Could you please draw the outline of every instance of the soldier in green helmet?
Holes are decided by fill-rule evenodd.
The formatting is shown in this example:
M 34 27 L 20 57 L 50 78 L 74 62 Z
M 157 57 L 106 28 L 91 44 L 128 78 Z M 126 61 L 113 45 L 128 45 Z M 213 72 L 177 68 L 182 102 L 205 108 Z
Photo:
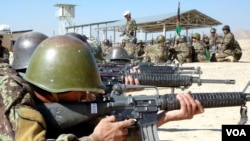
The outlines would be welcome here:
M 168 49 L 165 43 L 166 39 L 164 35 L 160 35 L 158 36 L 157 37 L 157 44 L 152 45 L 148 46 L 146 46 L 144 50 L 145 54 L 144 52 L 144 57 L 143 61 L 145 62 L 156 63 L 154 64 L 161 63 L 166 63 L 168 59 Z
M 95 59 L 89 48 L 83 42 L 76 38 L 65 35 L 59 35 L 48 38 L 41 42 L 33 53 L 27 69 L 23 79 L 15 75 L 4 75 L 0 71 L 0 105 L 1 117 L 0 125 L 6 128 L 1 128 L 0 133 L 0 140 L 17 141 L 49 140 L 72 141 L 80 140 L 85 141 L 111 141 L 109 140 L 121 141 L 126 140 L 128 132 L 128 127 L 133 125 L 136 122 L 132 119 L 128 119 L 123 121 L 116 121 L 115 116 L 109 116 L 105 117 L 91 130 L 89 126 L 78 126 L 69 130 L 55 130 L 45 121 L 45 117 L 37 110 L 36 106 L 43 103 L 60 103 L 60 102 L 73 104 L 81 102 L 91 101 L 95 100 L 95 95 L 104 93 L 104 86 L 101 80 Z M 176 120 L 189 119 L 195 115 L 203 112 L 203 109 L 200 103 L 196 101 L 187 93 L 183 92 L 177 95 L 177 99 L 180 101 L 181 109 L 172 111 L 160 112 L 157 124 L 159 126 L 167 122 Z M 15 87 L 14 91 L 9 87 Z M 64 117 L 58 117 L 59 119 Z
M 177 59 L 180 64 L 187 63 L 191 63 L 192 61 L 192 51 L 191 46 L 189 46 L 188 42 L 187 44 L 187 39 L 185 35 L 181 35 L 179 39 L 178 40 L 178 44 L 177 44 L 173 47 L 169 48 L 169 60 L 172 60 Z
M 205 54 L 206 52 L 206 46 L 204 42 L 202 41 L 201 40 L 200 34 L 198 33 L 194 33 L 192 36 L 193 43 L 192 46 L 193 49 L 192 54 L 192 62 L 208 62 L 208 61 Z
M 57 138 L 57 140 L 76 140 L 77 138 L 75 135 L 62 132 L 61 134 L 56 131 L 51 131 L 47 126 L 42 115 L 35 107 L 36 103 L 61 102 L 76 102 L 89 101 L 95 99 L 93 93 L 103 93 L 105 86 L 102 84 L 95 60 L 91 52 L 83 42 L 73 37 L 62 35 L 48 38 L 39 45 L 33 54 L 31 60 L 24 76 L 25 81 L 20 79 L 19 83 L 15 84 L 14 82 L 19 80 L 19 79 L 12 79 L 5 76 L 6 80 L 4 81 L 12 81 L 16 86 L 16 92 L 7 91 L 9 92 L 2 91 L 4 86 L 1 85 L 1 97 L 4 96 L 5 102 L 0 105 L 7 105 L 5 106 L 1 106 L 1 111 L 8 107 L 8 111 L 5 116 L 1 114 L 1 125 L 5 125 L 5 129 L 0 131 L 0 139 L 11 140 L 45 140 L 50 138 Z M 120 133 L 126 133 L 122 127 L 131 126 L 134 122 L 133 120 L 129 120 L 112 123 L 116 120 L 112 115 L 100 121 L 94 132 L 89 136 L 81 138 L 84 140 L 108 140 L 112 137 L 124 138 Z M 106 137 L 102 131 L 110 131 L 108 130 L 118 131 L 107 136 Z M 15 113 L 20 113 L 14 116 Z M 12 101 L 6 101 L 7 99 Z M 10 103 L 11 107 L 8 106 Z

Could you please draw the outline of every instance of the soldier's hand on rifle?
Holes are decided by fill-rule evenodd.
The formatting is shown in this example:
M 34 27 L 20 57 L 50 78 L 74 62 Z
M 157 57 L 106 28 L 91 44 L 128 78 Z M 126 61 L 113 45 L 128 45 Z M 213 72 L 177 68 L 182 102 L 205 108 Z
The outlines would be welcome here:
M 93 141 L 124 141 L 126 138 L 127 133 L 128 135 L 128 131 L 127 127 L 132 126 L 135 122 L 136 121 L 132 119 L 121 121 L 116 121 L 115 116 L 108 116 L 100 121 L 99 123 L 95 128 L 93 132 L 90 136 L 91 137 Z
M 136 66 L 135 66 L 130 69 L 130 73 L 141 73 L 140 66 L 138 65 Z
M 125 84 L 128 85 L 140 85 L 139 79 L 137 78 L 131 78 L 133 77 L 129 75 L 125 77 Z M 141 71 L 139 67 L 140 66 L 136 66 L 130 69 L 130 73 L 141 73 Z M 139 88 L 137 89 L 126 89 L 126 92 L 135 91 L 143 90 L 141 89 L 143 88 Z
M 140 83 L 139 84 L 139 79 L 137 78 L 134 79 L 130 76 L 126 76 L 125 79 L 125 84 L 128 85 L 139 85 Z M 136 66 L 130 69 L 130 73 L 141 73 L 140 68 L 139 70 L 139 66 Z
M 158 127 L 165 123 L 169 122 L 170 121 L 174 121 L 188 119 L 192 119 L 194 115 L 199 114 L 204 112 L 204 108 L 203 107 L 199 101 L 192 98 L 189 91 L 188 92 L 184 91 L 177 94 L 177 96 L 176 96 L 180 103 L 181 108 L 179 110 L 167 111 L 165 113 L 165 111 L 159 114 L 158 117 L 157 125 Z

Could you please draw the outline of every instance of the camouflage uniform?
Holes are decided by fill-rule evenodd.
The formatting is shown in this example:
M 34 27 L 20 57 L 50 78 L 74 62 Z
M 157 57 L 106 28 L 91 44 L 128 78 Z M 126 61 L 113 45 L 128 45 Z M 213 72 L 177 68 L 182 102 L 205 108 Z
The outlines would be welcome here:
M 225 35 L 221 43 L 222 43 L 222 45 L 219 50 L 220 50 L 220 52 L 216 54 L 216 59 L 218 62 L 229 61 L 227 60 L 234 61 L 235 61 L 234 54 L 234 47 L 235 41 L 234 36 L 230 31 L 229 33 Z
M 0 140 L 15 141 L 23 141 L 46 140 L 46 134 L 48 134 L 46 124 L 43 117 L 40 112 L 36 110 L 35 105 L 35 100 L 33 96 L 33 91 L 30 85 L 20 77 L 17 75 L 16 71 L 12 69 L 10 65 L 5 63 L 0 63 L 0 106 L 1 104 L 0 111 Z M 53 140 L 68 141 L 75 141 L 79 139 L 73 134 L 68 134 L 64 133 L 66 134 L 62 134 Z M 85 137 L 81 140 L 86 141 L 91 141 L 89 137 Z
M 130 20 L 126 22 L 125 27 L 125 33 L 130 39 L 131 35 L 132 37 L 136 37 L 136 33 L 137 27 L 136 21 L 134 19 L 130 19 Z
M 176 57 L 178 61 L 182 64 L 184 63 L 188 63 L 192 62 L 192 53 L 191 46 L 188 45 L 188 43 L 179 43 L 175 48 L 176 53 Z
M 234 52 L 234 56 L 236 60 L 234 61 L 239 61 L 242 55 L 242 50 L 238 41 L 236 40 L 235 39 L 234 48 L 235 48 Z
M 144 58 L 143 62 L 160 63 L 164 63 L 167 62 L 168 58 L 168 49 L 165 44 L 166 43 L 160 43 L 156 44 L 145 47 L 144 52 L 145 50 Z
M 127 52 L 130 57 L 134 57 L 135 53 L 135 47 L 136 45 L 129 42 L 127 42 L 124 48 Z
M 107 59 L 109 56 L 111 50 L 111 46 L 105 45 L 103 45 L 102 48 L 103 52 L 103 56 L 107 62 Z
M 144 53 L 144 48 L 142 40 L 140 40 L 137 44 L 137 46 L 135 48 L 135 55 L 138 56 L 142 56 Z
M 194 44 L 192 45 L 194 50 L 194 56 L 195 54 L 193 62 L 207 62 L 206 55 L 205 56 L 206 47 L 205 43 L 202 41 L 197 41 L 196 43 L 192 43 Z
M 9 63 L 9 58 L 10 54 L 7 48 L 0 45 L 0 63 Z

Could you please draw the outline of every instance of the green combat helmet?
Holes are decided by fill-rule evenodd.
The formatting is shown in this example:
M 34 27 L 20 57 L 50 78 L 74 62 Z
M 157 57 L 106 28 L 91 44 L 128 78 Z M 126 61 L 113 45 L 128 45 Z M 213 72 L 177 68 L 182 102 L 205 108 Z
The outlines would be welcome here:
M 160 35 L 158 36 L 157 37 L 157 43 L 164 43 L 166 39 L 165 36 L 161 35 Z
M 16 70 L 26 69 L 27 68 L 30 61 L 30 59 L 34 51 L 41 42 L 47 38 L 48 38 L 48 36 L 42 33 L 38 32 L 28 32 L 20 35 L 17 39 L 14 45 L 13 50 L 14 59 L 12 65 L 12 67 Z
M 31 60 L 24 77 L 25 80 L 36 86 L 52 93 L 56 93 L 72 91 L 82 91 L 103 92 L 105 87 L 103 84 L 93 55 L 85 44 L 80 40 L 70 36 L 62 35 L 59 35 L 48 38 L 41 43 L 39 45 L 33 54 Z
M 192 38 L 194 38 L 198 40 L 200 40 L 200 34 L 198 33 L 194 33 L 192 36 Z

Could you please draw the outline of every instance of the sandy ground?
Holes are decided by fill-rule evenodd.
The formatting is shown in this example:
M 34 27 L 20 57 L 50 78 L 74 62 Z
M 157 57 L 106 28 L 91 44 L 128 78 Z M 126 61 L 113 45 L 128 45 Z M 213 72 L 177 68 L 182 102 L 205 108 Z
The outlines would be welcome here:
M 240 105 L 235 107 L 209 108 L 205 109 L 205 112 L 199 115 L 196 115 L 193 119 L 189 120 L 176 121 L 164 124 L 158 129 L 158 133 L 161 141 L 221 141 L 222 135 L 221 131 L 222 125 L 231 124 L 237 124 L 240 119 Z M 232 79 L 237 82 L 234 84 L 219 84 L 203 83 L 200 87 L 195 83 L 190 87 L 186 90 L 191 90 L 191 92 L 241 92 L 246 85 L 249 80 L 250 82 L 250 40 L 239 40 L 241 46 L 243 51 L 243 55 L 240 61 L 236 63 L 231 63 L 227 62 L 221 63 L 218 62 L 214 63 L 195 63 L 183 64 L 183 66 L 189 66 L 200 67 L 203 73 L 201 76 L 202 79 Z M 167 88 L 160 88 L 160 94 L 166 94 L 172 92 Z M 155 92 L 152 90 L 145 90 L 140 93 L 146 93 Z M 179 89 L 175 89 L 175 92 L 182 91 Z M 247 104 L 248 108 L 250 105 L 250 101 Z M 247 123 L 248 125 L 250 122 L 250 118 Z M 250 93 L 250 89 L 246 92 Z

